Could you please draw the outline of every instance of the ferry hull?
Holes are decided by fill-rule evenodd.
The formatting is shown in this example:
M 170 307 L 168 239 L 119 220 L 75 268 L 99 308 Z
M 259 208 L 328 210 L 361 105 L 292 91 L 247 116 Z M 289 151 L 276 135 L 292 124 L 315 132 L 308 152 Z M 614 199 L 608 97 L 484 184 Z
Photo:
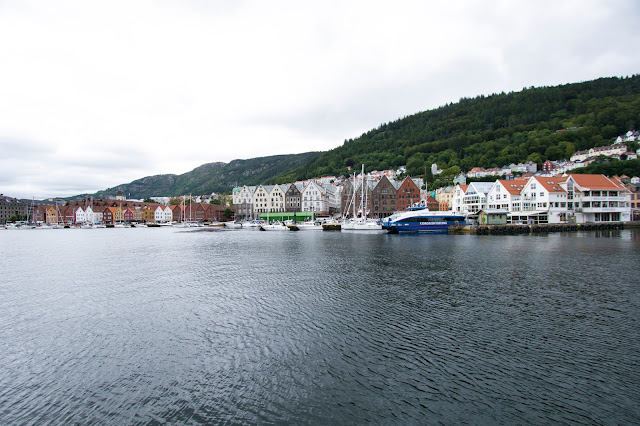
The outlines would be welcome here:
M 382 227 L 392 233 L 409 232 L 440 233 L 446 233 L 452 227 L 466 224 L 465 217 L 453 212 L 428 211 L 428 209 L 416 207 L 404 212 L 398 212 L 382 221 Z
M 399 224 L 387 225 L 388 226 L 383 225 L 383 229 L 385 229 L 392 233 L 409 232 L 440 233 L 447 233 L 449 228 L 453 225 L 447 223 L 443 224 L 433 224 L 421 225 L 418 223 L 397 223 Z

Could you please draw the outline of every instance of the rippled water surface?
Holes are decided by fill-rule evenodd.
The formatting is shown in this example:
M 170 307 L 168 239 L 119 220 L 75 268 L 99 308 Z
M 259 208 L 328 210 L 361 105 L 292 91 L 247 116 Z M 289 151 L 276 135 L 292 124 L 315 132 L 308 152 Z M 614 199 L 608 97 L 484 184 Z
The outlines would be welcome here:
M 640 424 L 640 233 L 632 231 L 524 236 L 371 235 L 342 232 L 266 232 L 244 231 L 187 232 L 152 228 L 138 229 L 0 231 L 0 424 L 159 424 L 168 423 L 191 424 L 461 424 Z

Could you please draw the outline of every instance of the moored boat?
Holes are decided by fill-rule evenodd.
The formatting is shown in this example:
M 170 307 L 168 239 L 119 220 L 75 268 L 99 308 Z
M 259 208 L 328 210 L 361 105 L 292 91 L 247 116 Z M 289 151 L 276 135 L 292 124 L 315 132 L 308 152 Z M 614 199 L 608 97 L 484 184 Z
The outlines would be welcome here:
M 374 219 L 358 219 L 354 220 L 349 220 L 342 223 L 341 229 L 344 230 L 367 231 L 379 231 L 383 229 L 379 221 Z
M 289 229 L 287 226 L 280 222 L 274 222 L 270 224 L 264 224 L 260 225 L 260 230 L 265 231 L 288 231 Z
M 240 229 L 243 227 L 243 223 L 238 221 L 233 221 L 235 222 L 225 222 L 224 225 L 225 228 L 234 229 Z
M 466 217 L 462 214 L 451 211 L 430 211 L 425 207 L 410 207 L 407 211 L 401 212 L 397 212 L 390 216 L 382 220 L 382 228 L 394 233 L 403 232 L 430 232 L 434 233 L 443 232 L 447 232 L 450 227 L 466 224 Z
M 298 222 L 294 224 L 292 224 L 286 225 L 292 230 L 306 231 L 313 230 L 323 230 L 322 224 L 319 222 L 315 221 L 307 221 L 303 222 Z

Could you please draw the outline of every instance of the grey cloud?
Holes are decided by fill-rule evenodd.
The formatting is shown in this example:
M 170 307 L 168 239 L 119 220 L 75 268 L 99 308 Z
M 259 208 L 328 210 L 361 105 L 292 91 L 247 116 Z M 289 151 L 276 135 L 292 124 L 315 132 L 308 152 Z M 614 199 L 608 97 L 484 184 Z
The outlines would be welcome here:
M 4 159 L 21 159 L 37 157 L 39 158 L 46 157 L 54 152 L 54 147 L 51 146 L 45 143 L 33 141 L 7 138 L 0 138 L 0 147 L 1 157 Z

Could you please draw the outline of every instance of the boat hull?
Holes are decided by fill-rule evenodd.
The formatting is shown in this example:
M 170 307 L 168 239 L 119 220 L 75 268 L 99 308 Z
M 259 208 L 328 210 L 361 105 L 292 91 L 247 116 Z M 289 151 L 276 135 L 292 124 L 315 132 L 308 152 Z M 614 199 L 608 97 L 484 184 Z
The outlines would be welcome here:
M 260 228 L 261 231 L 288 231 L 289 229 L 287 226 L 283 225 L 261 225 Z
M 419 209 L 395 214 L 388 218 L 382 221 L 382 227 L 391 233 L 409 232 L 442 233 L 447 233 L 449 228 L 466 224 L 465 217 L 459 214 L 452 212 L 431 212 L 425 209 Z
M 447 233 L 450 227 L 455 225 L 445 222 L 441 224 L 435 223 L 427 223 L 422 225 L 419 223 L 401 223 L 382 227 L 387 230 L 394 233 L 407 232 L 414 232 L 437 233 Z

